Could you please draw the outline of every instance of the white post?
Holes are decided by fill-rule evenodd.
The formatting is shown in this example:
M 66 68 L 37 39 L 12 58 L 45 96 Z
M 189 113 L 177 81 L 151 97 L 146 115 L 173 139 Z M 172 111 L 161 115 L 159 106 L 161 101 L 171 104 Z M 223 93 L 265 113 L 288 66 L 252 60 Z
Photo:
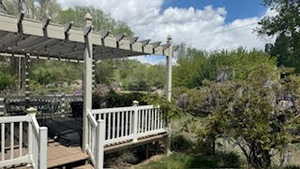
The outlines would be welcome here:
M 47 169 L 48 151 L 47 152 L 48 146 L 47 148 L 48 144 L 48 128 L 46 127 L 41 127 L 39 130 L 39 139 L 40 137 L 39 144 L 39 165 L 38 163 L 39 169 Z
M 83 133 L 82 137 L 83 143 L 82 147 L 85 152 L 87 150 L 88 138 L 88 125 L 87 116 L 88 112 L 92 110 L 92 70 L 93 54 L 92 43 L 90 40 L 90 34 L 92 31 L 92 17 L 88 12 L 85 17 L 86 23 L 85 29 L 84 32 L 85 46 L 86 44 L 84 55 L 84 77 L 83 81 L 84 93 L 84 101 L 83 120 Z
M 173 51 L 172 39 L 169 35 L 167 39 L 167 44 L 169 44 L 169 52 L 167 56 L 166 56 L 167 74 L 166 94 L 167 99 L 170 103 L 171 102 L 172 94 L 172 58 L 174 54 Z M 170 149 L 171 139 L 171 133 L 170 135 L 171 129 L 171 122 L 167 119 L 163 119 L 165 120 L 169 123 L 167 123 L 168 127 L 168 136 L 165 141 L 166 141 L 166 151 L 167 155 L 170 155 L 171 153 Z
M 168 101 L 171 101 L 172 93 L 172 63 L 173 51 L 173 47 L 171 43 L 172 38 L 169 36 L 168 35 L 167 42 L 170 46 L 169 48 L 169 52 L 167 56 L 166 57 L 167 74 L 166 77 L 167 77 L 166 92 L 166 96 Z
M 134 112 L 133 121 L 133 141 L 136 142 L 138 141 L 138 106 L 139 102 L 137 101 L 133 101 Z
M 98 123 L 96 130 L 96 140 L 95 153 L 96 169 L 103 169 L 104 165 L 104 150 L 105 134 L 105 121 L 103 120 L 99 120 Z

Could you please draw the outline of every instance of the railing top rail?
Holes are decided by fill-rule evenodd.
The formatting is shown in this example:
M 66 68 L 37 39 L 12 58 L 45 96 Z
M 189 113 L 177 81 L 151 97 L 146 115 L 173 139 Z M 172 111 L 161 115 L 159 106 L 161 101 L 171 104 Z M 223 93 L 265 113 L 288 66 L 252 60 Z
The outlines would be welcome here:
M 31 118 L 33 126 L 33 127 L 37 134 L 39 133 L 40 126 L 39 125 L 35 117 L 36 116 L 32 116 L 32 120 Z
M 17 116 L 13 117 L 1 117 L 0 119 L 0 123 L 5 123 L 20 122 L 27 122 L 31 121 L 31 118 L 28 116 Z
M 131 106 L 129 107 L 125 107 L 113 108 L 97 109 L 92 110 L 92 114 L 98 114 L 109 113 L 114 112 L 129 111 L 133 111 L 135 107 Z
M 138 106 L 138 109 L 148 109 L 159 108 L 159 106 L 149 105 L 141 105 L 143 106 Z
M 87 116 L 94 128 L 97 127 L 97 122 L 94 117 L 93 117 L 91 113 L 87 113 L 89 114 Z
M 96 109 L 92 110 L 92 114 L 102 114 L 114 112 L 130 111 L 134 111 L 136 107 L 135 106 L 132 106 L 128 107 L 124 107 L 112 108 Z M 159 106 L 149 105 L 143 105 L 141 106 L 137 106 L 138 109 L 148 109 L 159 108 Z

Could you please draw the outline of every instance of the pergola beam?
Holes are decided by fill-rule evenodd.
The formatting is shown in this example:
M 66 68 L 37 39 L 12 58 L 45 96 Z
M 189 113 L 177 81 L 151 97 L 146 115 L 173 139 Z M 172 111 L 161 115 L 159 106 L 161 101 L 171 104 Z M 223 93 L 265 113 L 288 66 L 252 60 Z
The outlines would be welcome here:
M 43 55 L 37 56 L 39 55 L 30 55 L 29 58 L 32 59 L 47 60 L 53 61 L 57 61 L 59 60 L 58 58 L 50 57 Z M 22 54 L 18 54 L 6 53 L 0 53 L 0 58 L 1 56 L 4 57 L 12 57 L 23 58 L 26 57 Z M 83 61 L 82 60 L 68 59 L 60 59 L 60 61 L 66 62 L 79 63 L 83 63 Z

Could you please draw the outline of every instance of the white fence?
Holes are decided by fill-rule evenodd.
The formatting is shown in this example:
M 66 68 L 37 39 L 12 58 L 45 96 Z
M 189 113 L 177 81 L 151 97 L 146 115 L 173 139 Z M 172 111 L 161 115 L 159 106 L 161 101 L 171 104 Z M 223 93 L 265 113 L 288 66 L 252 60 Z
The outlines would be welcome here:
M 0 167 L 17 166 L 23 164 L 31 164 L 34 169 L 47 169 L 47 142 L 48 140 L 47 135 L 48 129 L 44 127 L 39 127 L 38 123 L 34 115 L 26 115 L 28 116 L 0 117 L 1 131 L 1 148 L 0 155 L 1 153 Z
M 136 141 L 142 137 L 154 135 L 166 132 L 167 128 L 164 115 L 160 108 L 150 105 L 145 106 L 134 106 L 128 107 L 112 108 L 93 110 L 92 113 L 93 117 L 97 120 L 103 120 L 105 124 L 106 128 L 105 133 L 105 145 L 111 144 L 115 144 L 119 142 L 130 141 Z
M 88 113 L 87 121 L 88 127 L 88 140 L 87 151 L 91 158 L 91 160 L 94 165 L 96 169 L 103 169 L 104 149 L 105 145 L 113 144 L 117 144 L 123 142 L 131 142 L 129 141 L 137 142 L 139 138 L 145 137 L 162 133 L 167 132 L 167 127 L 164 114 L 160 109 L 161 108 L 150 105 L 151 106 L 136 106 L 115 108 L 111 108 L 94 110 L 90 113 Z

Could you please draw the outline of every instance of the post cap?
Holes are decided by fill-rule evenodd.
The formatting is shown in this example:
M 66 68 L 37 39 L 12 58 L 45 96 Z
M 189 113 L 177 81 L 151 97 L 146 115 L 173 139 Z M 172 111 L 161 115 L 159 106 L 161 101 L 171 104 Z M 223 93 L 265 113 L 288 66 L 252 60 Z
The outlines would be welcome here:
M 92 20 L 93 19 L 91 14 L 88 12 L 87 14 L 86 12 L 85 18 L 84 16 L 85 20 L 89 21 L 87 20 Z
M 134 100 L 133 103 L 134 106 L 136 106 L 140 103 L 136 100 Z
M 37 113 L 37 109 L 33 107 L 29 107 L 31 108 L 26 109 L 27 113 L 30 114 L 36 114 Z

